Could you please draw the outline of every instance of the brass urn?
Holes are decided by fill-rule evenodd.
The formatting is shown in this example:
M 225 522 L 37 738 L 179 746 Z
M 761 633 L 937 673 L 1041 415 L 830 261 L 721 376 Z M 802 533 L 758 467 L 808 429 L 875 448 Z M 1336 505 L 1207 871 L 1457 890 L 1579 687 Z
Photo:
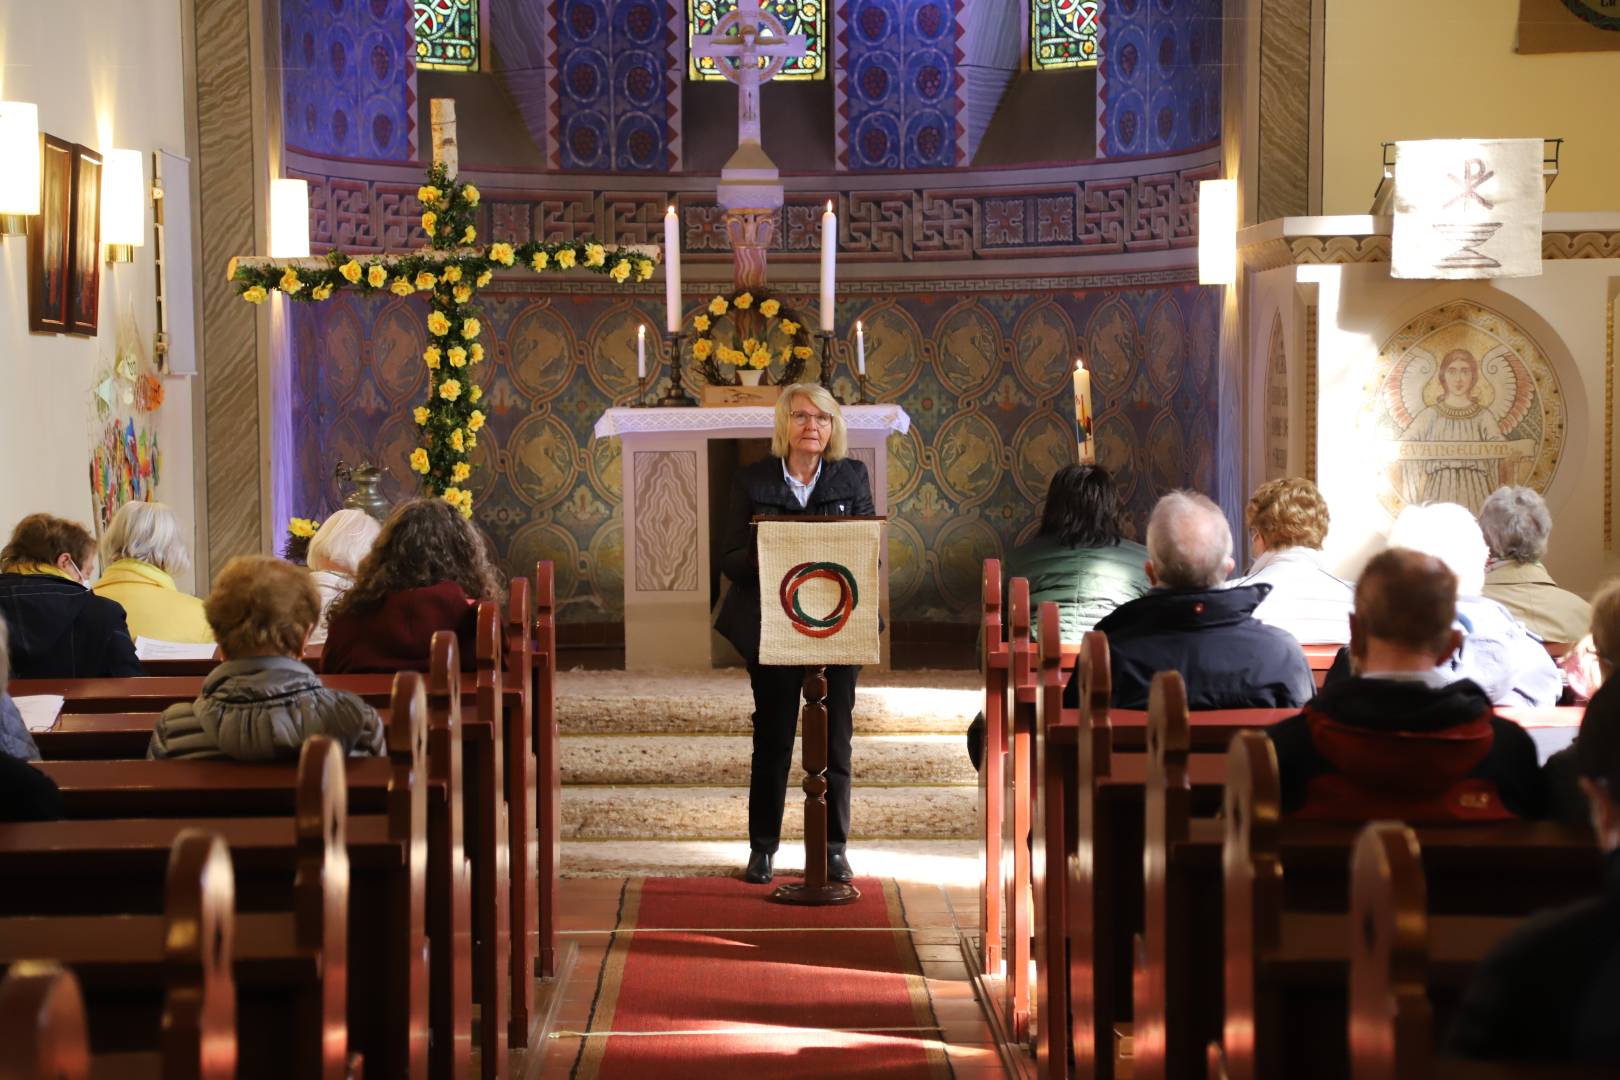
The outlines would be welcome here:
M 377 488 L 386 470 L 365 462 L 352 468 L 340 460 L 335 469 L 334 475 L 337 479 L 352 483 L 355 489 L 344 499 L 343 507 L 362 510 L 379 522 L 385 522 L 391 508 L 389 503 Z

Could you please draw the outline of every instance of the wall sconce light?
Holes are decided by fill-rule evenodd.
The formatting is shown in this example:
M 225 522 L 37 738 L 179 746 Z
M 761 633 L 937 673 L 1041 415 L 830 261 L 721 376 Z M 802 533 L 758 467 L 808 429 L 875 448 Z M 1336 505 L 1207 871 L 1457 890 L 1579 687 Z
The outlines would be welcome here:
M 272 179 L 270 193 L 270 258 L 304 258 L 310 256 L 309 227 L 309 198 L 307 181 L 295 179 Z
M 0 101 L 0 218 L 0 236 L 23 235 L 27 232 L 28 218 L 40 212 L 41 167 L 41 145 L 37 106 L 33 103 Z
M 1201 180 L 1199 188 L 1198 258 L 1200 284 L 1233 285 L 1236 280 L 1237 187 L 1235 179 Z
M 140 151 L 128 149 L 110 149 L 103 153 L 101 207 L 101 239 L 106 249 L 106 260 L 109 264 L 133 262 L 135 248 L 145 245 L 145 208 L 148 189 L 144 180 L 143 158 Z

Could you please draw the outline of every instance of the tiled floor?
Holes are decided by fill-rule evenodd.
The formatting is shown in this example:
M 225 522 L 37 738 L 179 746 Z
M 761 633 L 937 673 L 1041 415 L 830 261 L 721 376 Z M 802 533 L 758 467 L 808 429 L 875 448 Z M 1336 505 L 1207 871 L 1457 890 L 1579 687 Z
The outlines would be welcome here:
M 919 931 L 914 937 L 954 1075 L 962 1080 L 985 1080 L 1006 1075 L 992 1040 L 992 1034 L 976 999 L 957 943 L 959 930 L 972 927 L 977 919 L 977 897 L 972 885 L 901 881 L 901 895 L 910 924 Z M 547 1039 L 537 1071 L 532 1060 L 523 1071 L 526 1077 L 568 1078 L 580 1041 L 566 1032 L 584 1030 L 609 939 L 603 931 L 614 927 L 623 878 L 563 879 L 560 893 L 562 942 L 578 945 L 577 961 L 566 982 L 560 988 L 561 997 L 553 1028 L 560 1036 Z

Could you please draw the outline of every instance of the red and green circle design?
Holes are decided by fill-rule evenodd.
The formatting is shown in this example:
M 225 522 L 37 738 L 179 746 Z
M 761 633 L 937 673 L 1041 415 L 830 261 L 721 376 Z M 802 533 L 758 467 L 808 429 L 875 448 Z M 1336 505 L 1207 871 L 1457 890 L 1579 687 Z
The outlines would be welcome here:
M 857 585 L 853 574 L 843 565 L 833 562 L 820 561 L 801 563 L 792 568 L 784 575 L 779 588 L 780 603 L 793 628 L 800 633 L 813 638 L 828 638 L 844 628 L 859 602 Z M 806 583 L 816 580 L 833 581 L 839 588 L 839 598 L 831 612 L 824 616 L 813 616 L 803 609 L 798 592 Z

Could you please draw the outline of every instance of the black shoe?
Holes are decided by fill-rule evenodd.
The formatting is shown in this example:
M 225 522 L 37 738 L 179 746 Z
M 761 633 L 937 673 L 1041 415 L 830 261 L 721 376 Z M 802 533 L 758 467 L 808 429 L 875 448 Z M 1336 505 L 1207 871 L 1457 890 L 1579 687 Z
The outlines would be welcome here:
M 828 880 L 836 882 L 846 883 L 852 881 L 853 873 L 844 852 L 829 852 L 827 857 L 828 865 Z
M 744 876 L 745 881 L 754 884 L 765 884 L 770 882 L 773 876 L 772 865 L 772 853 L 763 851 L 752 851 L 750 856 Z

